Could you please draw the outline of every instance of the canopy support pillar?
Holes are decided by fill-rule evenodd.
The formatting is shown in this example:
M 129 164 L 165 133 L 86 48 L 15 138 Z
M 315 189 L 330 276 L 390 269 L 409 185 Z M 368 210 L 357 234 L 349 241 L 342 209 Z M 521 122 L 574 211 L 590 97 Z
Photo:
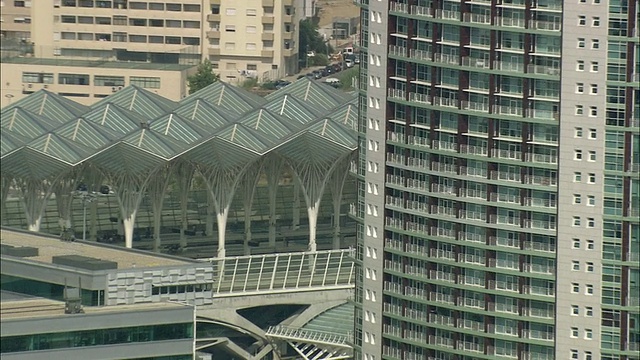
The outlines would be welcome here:
M 185 162 L 180 162 L 177 167 L 174 173 L 176 177 L 178 187 L 180 204 L 180 241 L 179 239 L 180 248 L 184 249 L 187 246 L 186 231 L 188 227 L 188 216 L 187 218 L 189 194 L 191 189 L 194 176 L 194 168 L 189 164 Z M 210 234 L 208 227 L 205 231 Z M 209 224 L 207 220 L 207 227 Z
M 4 225 L 8 222 L 6 220 L 7 212 L 6 205 L 8 197 L 9 192 L 11 187 L 12 181 L 11 177 L 1 176 L 1 189 L 0 220 L 2 225 Z
M 267 179 L 267 183 L 269 203 L 269 240 L 268 242 L 270 247 L 276 247 L 276 228 L 277 224 L 276 205 L 277 193 L 284 163 L 283 159 L 274 154 L 265 159 L 264 166 Z
M 154 227 L 153 236 L 153 251 L 159 251 L 161 243 L 160 233 L 162 218 L 162 212 L 164 200 L 170 177 L 171 167 L 168 165 L 159 170 L 155 176 L 151 177 L 148 185 L 148 189 L 147 193 L 150 198 L 153 211 L 153 229 Z
M 244 255 L 250 255 L 250 244 L 252 235 L 251 231 L 252 215 L 252 207 L 255 194 L 255 190 L 258 184 L 260 178 L 262 166 L 262 162 L 260 162 L 255 166 L 251 167 L 245 174 L 243 183 L 244 187 L 244 197 L 243 201 L 244 209 L 244 228 L 245 232 L 244 247 Z
M 333 249 L 341 249 L 341 210 L 343 190 L 348 175 L 351 159 L 350 157 L 343 160 L 341 164 L 337 165 L 330 179 L 330 188 L 332 197 L 333 209 Z
M 21 190 L 22 194 L 22 200 L 27 222 L 28 230 L 35 232 L 40 231 L 42 216 L 48 200 L 52 193 L 52 185 L 56 183 L 62 174 L 51 180 L 43 179 L 39 180 L 33 179 L 17 179 L 16 183 Z
M 293 193 L 294 197 L 293 198 L 293 203 L 292 226 L 292 230 L 296 230 L 299 228 L 300 224 L 300 188 L 301 188 L 300 184 L 296 181 L 294 182 Z

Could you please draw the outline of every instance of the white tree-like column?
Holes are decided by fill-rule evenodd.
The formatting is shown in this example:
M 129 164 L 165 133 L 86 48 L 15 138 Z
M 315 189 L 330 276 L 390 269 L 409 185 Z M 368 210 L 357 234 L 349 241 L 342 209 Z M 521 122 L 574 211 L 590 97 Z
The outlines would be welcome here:
M 197 165 L 197 169 L 203 177 L 214 206 L 216 211 L 216 216 L 218 231 L 218 247 L 217 258 L 224 258 L 226 255 L 225 238 L 226 232 L 226 226 L 229 213 L 229 209 L 234 195 L 241 178 L 242 178 L 249 167 L 255 165 L 251 163 L 247 163 L 228 169 L 222 169 L 215 167 Z
M 1 186 L 1 193 L 0 216 L 0 220 L 2 225 L 6 224 L 6 215 L 7 217 L 6 204 L 8 199 L 8 195 L 12 186 L 13 180 L 10 176 L 6 176 L 0 174 Z
M 250 249 L 249 245 L 252 237 L 251 228 L 252 207 L 256 188 L 260 179 L 263 162 L 259 160 L 255 165 L 249 167 L 245 174 L 243 179 L 244 193 L 243 203 L 244 211 L 244 228 L 245 232 L 244 247 L 244 251 L 245 255 L 250 255 Z
M 59 179 L 61 175 L 53 177 L 51 180 L 43 180 L 24 178 L 15 179 L 16 187 L 20 189 L 22 197 L 22 201 L 24 208 L 28 229 L 30 231 L 36 232 L 40 230 L 42 216 L 47 204 L 47 202 L 53 192 L 53 186 Z
M 191 189 L 195 171 L 194 167 L 189 163 L 180 159 L 174 168 L 173 173 L 175 177 L 179 194 L 181 214 L 180 241 L 180 246 L 183 250 L 187 245 L 186 233 L 188 226 L 188 220 L 187 216 L 188 212 L 188 204 L 189 194 Z
M 277 223 L 276 206 L 277 192 L 279 187 L 279 183 L 284 165 L 284 159 L 283 159 L 275 154 L 271 154 L 264 159 L 263 168 L 266 174 L 268 191 L 269 205 L 269 247 L 275 247 L 276 243 L 276 229 Z
M 338 164 L 336 166 L 329 181 L 329 184 L 332 197 L 333 207 L 333 249 L 340 249 L 341 232 L 340 221 L 343 188 L 347 178 L 352 157 L 347 157 Z
M 71 229 L 72 227 L 71 212 L 73 200 L 72 192 L 77 189 L 79 175 L 81 172 L 81 168 L 74 168 L 72 171 L 58 181 L 53 186 L 53 192 L 55 195 L 56 205 L 59 216 L 59 224 L 61 229 Z
M 153 238 L 153 251 L 159 251 L 161 243 L 160 233 L 162 218 L 162 211 L 165 197 L 170 178 L 171 178 L 172 165 L 169 163 L 158 170 L 155 176 L 151 177 L 148 183 L 147 192 L 151 202 L 153 214 L 154 227 Z

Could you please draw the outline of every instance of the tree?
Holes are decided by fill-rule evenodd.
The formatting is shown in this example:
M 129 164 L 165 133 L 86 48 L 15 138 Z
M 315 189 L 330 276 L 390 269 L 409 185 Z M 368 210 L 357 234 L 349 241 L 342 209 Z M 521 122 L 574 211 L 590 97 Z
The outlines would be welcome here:
M 308 51 L 313 51 L 318 54 L 323 54 L 327 55 L 329 50 L 325 41 L 318 31 L 318 26 L 317 21 L 313 21 L 312 19 L 305 19 L 300 21 L 299 32 L 299 59 L 305 61 Z
M 219 80 L 219 75 L 213 73 L 212 63 L 207 59 L 198 66 L 196 73 L 188 77 L 189 95 Z

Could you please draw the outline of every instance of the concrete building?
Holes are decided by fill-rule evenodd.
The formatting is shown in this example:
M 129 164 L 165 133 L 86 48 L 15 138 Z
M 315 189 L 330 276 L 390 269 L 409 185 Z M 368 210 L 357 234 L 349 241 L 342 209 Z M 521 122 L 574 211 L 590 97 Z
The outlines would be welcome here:
M 364 359 L 637 359 L 640 346 L 640 275 L 638 265 L 640 249 L 639 197 L 640 123 L 638 36 L 638 2 L 600 1 L 382 1 L 360 0 L 362 62 L 360 107 L 360 149 L 357 256 L 362 263 L 356 287 L 356 357 Z
M 62 241 L 60 237 L 1 228 L 0 287 L 3 293 L 0 355 L 5 359 L 78 359 L 135 359 L 171 356 L 181 360 L 196 350 L 212 354 L 219 359 L 235 358 L 259 360 L 267 356 L 276 360 L 297 353 L 305 358 L 344 359 L 353 350 L 347 343 L 353 323 L 353 306 L 346 302 L 353 289 L 354 265 L 350 250 L 338 250 L 220 258 L 195 260 L 85 241 Z M 5 291 L 20 295 L 20 303 L 5 302 Z M 78 308 L 73 304 L 83 305 L 83 312 L 67 314 L 62 300 L 67 300 L 67 311 Z M 76 291 L 75 302 L 70 302 L 69 289 Z M 32 300 L 24 300 L 25 295 L 38 297 Z
M 77 60 L 50 58 L 18 57 L 4 58 L 0 64 L 0 71 L 2 75 L 2 82 L 0 83 L 1 103 L 4 107 L 42 89 L 64 96 L 84 105 L 91 105 L 117 92 L 130 85 L 135 85 L 173 101 L 178 101 L 188 95 L 187 80 L 188 76 L 196 71 L 195 67 L 191 65 L 90 60 Z
M 102 95 L 98 88 L 91 92 L 93 86 L 102 86 L 102 79 L 94 82 L 93 73 L 101 76 L 122 76 L 117 69 L 128 68 L 123 65 L 107 66 L 98 74 L 94 65 L 81 66 L 67 60 L 96 61 L 132 64 L 131 69 L 144 68 L 144 64 L 194 66 L 206 59 L 210 60 L 223 81 L 239 83 L 250 78 L 256 78 L 260 81 L 274 80 L 298 72 L 298 23 L 305 15 L 301 0 L 204 1 L 200 0 L 151 2 L 119 0 L 40 0 L 37 6 L 31 6 L 31 1 L 6 1 L 2 7 L 3 21 L 0 26 L 3 35 L 2 62 L 22 64 L 24 58 L 46 59 L 49 65 L 79 66 L 78 73 L 88 72 L 90 76 L 83 84 L 82 93 L 88 93 L 90 99 L 80 99 L 81 102 L 91 103 L 94 94 Z M 2 95 L 5 106 L 6 86 L 3 81 Z M 12 82 L 13 89 L 29 84 Z M 14 102 L 25 94 L 11 94 Z M 63 73 L 69 69 L 61 68 L 55 73 Z M 184 79 L 177 89 L 182 93 Z M 171 77 L 181 75 L 175 72 Z
M 2 325 L 0 332 L 1 342 L 0 353 L 3 359 L 15 360 L 56 359 L 134 359 L 167 358 L 178 360 L 190 360 L 194 358 L 195 334 L 195 310 L 193 306 L 168 302 L 121 306 L 84 307 L 81 313 L 66 313 L 65 302 L 2 291 L 1 307 Z

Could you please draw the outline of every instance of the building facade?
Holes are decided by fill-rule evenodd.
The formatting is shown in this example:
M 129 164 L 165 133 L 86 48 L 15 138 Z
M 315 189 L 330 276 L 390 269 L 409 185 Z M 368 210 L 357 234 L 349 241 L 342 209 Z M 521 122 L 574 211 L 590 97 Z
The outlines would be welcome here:
M 360 141 L 357 257 L 361 265 L 356 290 L 356 359 L 637 359 L 640 342 L 639 261 L 640 245 L 639 204 L 640 124 L 639 55 L 637 28 L 638 1 L 591 0 L 561 1 L 360 1 L 361 13 Z
M 274 80 L 298 72 L 298 23 L 305 15 L 302 0 L 254 0 L 246 1 L 200 0 L 148 2 L 144 1 L 110 0 L 41 0 L 33 7 L 31 1 L 3 1 L 1 30 L 3 42 L 2 59 L 23 58 L 54 59 L 60 62 L 69 60 L 100 61 L 141 64 L 196 65 L 206 58 L 210 60 L 223 81 L 239 83 L 250 78 L 256 78 L 260 81 Z M 112 70 L 109 75 L 118 75 L 118 71 Z

